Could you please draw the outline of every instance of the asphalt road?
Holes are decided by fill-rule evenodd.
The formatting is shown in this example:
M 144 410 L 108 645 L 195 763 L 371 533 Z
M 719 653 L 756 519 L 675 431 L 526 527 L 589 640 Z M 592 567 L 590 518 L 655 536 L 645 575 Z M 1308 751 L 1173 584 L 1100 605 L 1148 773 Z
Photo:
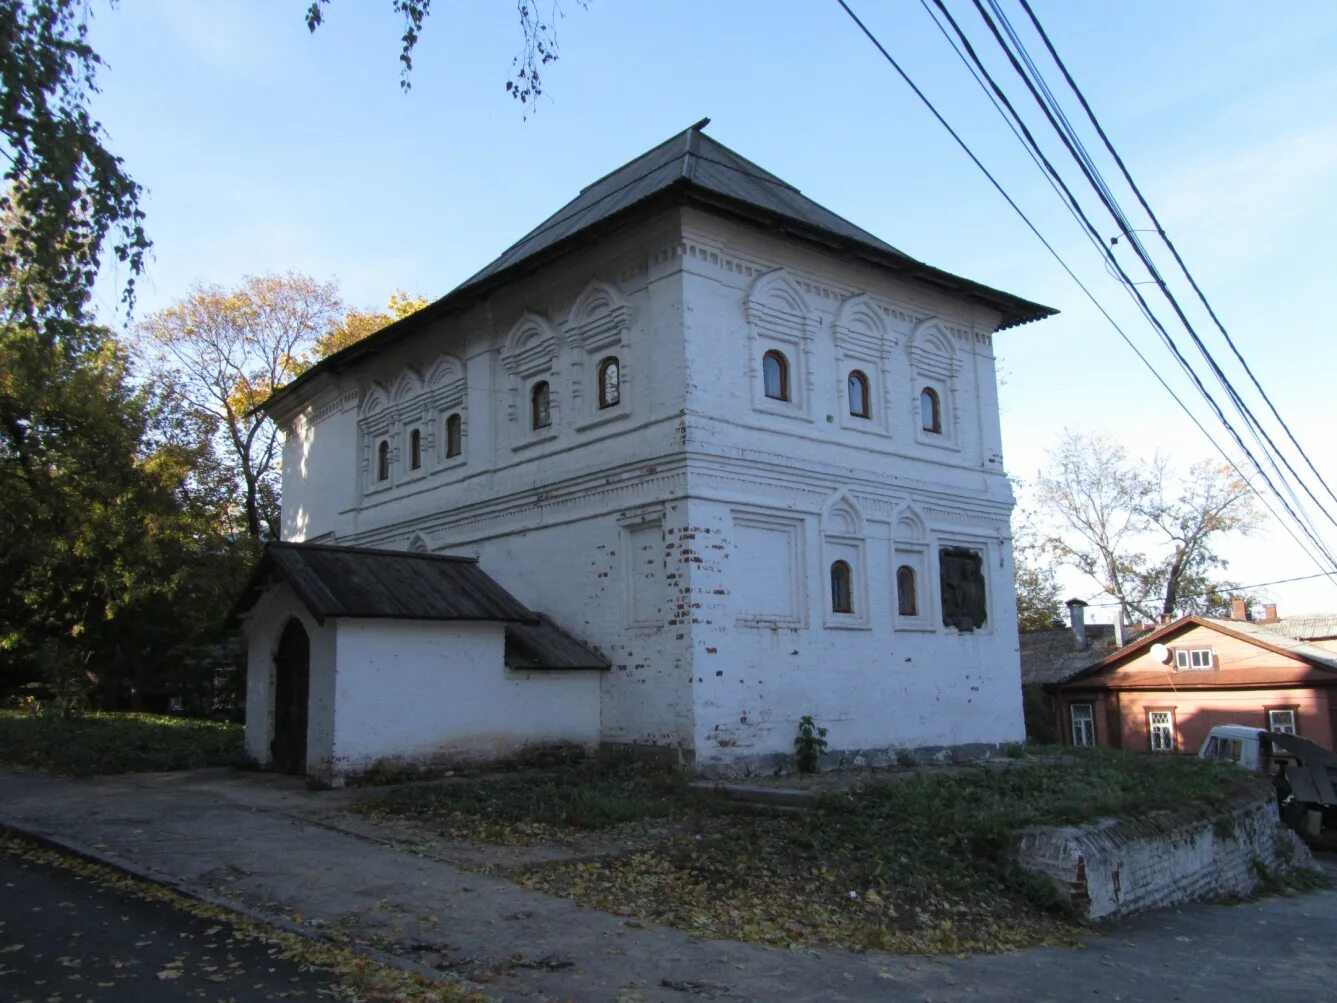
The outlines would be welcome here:
M 170 904 L 141 897 L 125 889 L 138 887 L 129 880 L 106 883 L 70 868 L 55 866 L 0 849 L 0 1001 L 101 1001 L 329 999 L 340 982 L 338 975 L 280 957 L 280 949 L 238 929 L 224 919 L 212 920 L 193 915 Z

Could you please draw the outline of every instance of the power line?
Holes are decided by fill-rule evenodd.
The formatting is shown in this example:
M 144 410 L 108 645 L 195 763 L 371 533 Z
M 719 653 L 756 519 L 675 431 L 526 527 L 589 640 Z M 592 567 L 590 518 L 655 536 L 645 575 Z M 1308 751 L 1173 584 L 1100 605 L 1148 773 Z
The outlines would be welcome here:
M 844 0 L 836 0 L 844 11 L 912 91 L 970 159 L 975 164 L 1051 255 L 1133 352 L 1204 436 L 1217 450 L 1226 462 L 1251 488 L 1271 515 L 1296 544 L 1318 567 L 1323 568 L 1327 564 L 1337 564 L 1334 560 L 1321 561 L 1310 552 L 1289 525 L 1277 515 L 1268 501 L 1252 484 L 1250 478 L 1243 473 L 1236 462 L 1215 440 L 1198 419 L 1165 380 L 1090 290 L 1080 279 L 1057 251 L 1039 231 L 1026 214 L 947 121 L 932 102 L 914 82 L 886 48 Z M 1097 244 L 1104 254 L 1103 242 L 1099 241 L 1099 234 L 1095 233 Z M 1187 362 L 1180 355 L 1181 365 L 1187 366 Z M 1301 529 L 1305 529 L 1303 523 L 1298 523 Z M 1322 545 L 1314 541 L 1322 551 Z M 1125 282 L 1125 288 L 1129 288 L 1129 283 Z M 1190 367 L 1187 372 L 1193 375 Z M 1023 147 L 1029 149 L 1023 141 Z M 1143 313 L 1149 313 L 1148 307 Z M 1313 536 L 1306 531 L 1306 535 Z
M 1329 577 L 1337 573 L 1337 569 L 1312 575 L 1299 576 L 1266 582 L 1234 586 L 1227 590 L 1213 590 L 1181 596 L 1178 598 L 1204 598 L 1214 595 L 1220 595 L 1224 591 L 1234 592 L 1276 585 Z M 1122 606 L 1120 601 L 1099 603 L 1086 603 L 1089 608 L 1102 608 Z
M 1330 497 L 1337 502 L 1337 495 L 1322 476 L 1308 454 L 1303 448 L 1244 358 L 1190 271 L 1172 240 L 1151 207 L 1101 125 L 1089 103 L 1059 55 L 1028 1 L 1019 0 L 1055 63 L 1084 110 L 1093 126 L 1130 187 L 1155 227 L 1157 233 L 1171 253 L 1190 285 L 1247 375 L 1298 452 Z
M 974 63 L 1013 118 L 1026 138 L 1026 142 L 1052 178 L 1062 189 L 1073 211 L 1080 217 L 1082 224 L 1101 252 L 1119 275 L 1127 292 L 1135 301 L 1144 316 L 1157 332 L 1180 366 L 1231 436 L 1237 446 L 1249 460 L 1282 506 L 1324 559 L 1314 561 L 1320 567 L 1337 565 L 1337 559 L 1290 504 L 1256 457 L 1246 444 L 1175 343 L 1169 332 L 1156 316 L 1121 264 L 1104 245 L 1099 231 L 1085 213 L 1076 197 L 1046 155 L 1022 118 L 984 64 L 961 27 L 941 0 L 932 0 L 951 25 Z M 1016 57 L 1003 41 L 997 28 L 980 5 L 980 0 L 974 0 L 976 6 L 989 25 L 996 39 L 1007 55 L 1014 68 L 1022 77 L 1028 88 L 1073 157 L 1077 160 L 1087 179 L 1097 191 L 1106 207 L 1125 230 L 1131 229 L 1117 206 L 1100 191 L 1101 185 L 1081 161 L 1081 157 L 1066 138 L 1021 68 Z M 1181 319 L 1212 366 L 1214 362 L 1182 312 L 1178 311 Z M 1233 394 L 1223 374 L 1215 367 L 1218 376 Z M 1144 263 L 1154 274 L 1154 265 L 1144 257 Z M 1284 481 L 1278 470 L 1278 479 Z M 844 0 L 838 0 L 844 8 Z

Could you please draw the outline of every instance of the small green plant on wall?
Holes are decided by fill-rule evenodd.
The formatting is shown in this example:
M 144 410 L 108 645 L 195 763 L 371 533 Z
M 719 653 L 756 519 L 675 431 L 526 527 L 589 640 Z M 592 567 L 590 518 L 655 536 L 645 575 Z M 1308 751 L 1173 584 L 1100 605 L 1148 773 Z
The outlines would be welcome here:
M 797 766 L 800 773 L 815 773 L 818 769 L 819 756 L 826 750 L 828 744 L 826 738 L 828 728 L 818 727 L 811 715 L 804 715 L 799 721 L 797 734 L 794 744 Z

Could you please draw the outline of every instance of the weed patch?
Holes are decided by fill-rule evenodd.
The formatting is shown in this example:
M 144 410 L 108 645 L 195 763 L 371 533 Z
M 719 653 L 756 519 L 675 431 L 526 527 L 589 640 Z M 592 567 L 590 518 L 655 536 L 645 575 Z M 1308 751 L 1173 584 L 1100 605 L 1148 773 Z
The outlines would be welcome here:
M 177 770 L 241 764 L 243 756 L 243 729 L 239 724 L 135 713 L 92 713 L 72 718 L 50 715 L 38 716 L 16 711 L 0 711 L 0 763 L 74 776 Z

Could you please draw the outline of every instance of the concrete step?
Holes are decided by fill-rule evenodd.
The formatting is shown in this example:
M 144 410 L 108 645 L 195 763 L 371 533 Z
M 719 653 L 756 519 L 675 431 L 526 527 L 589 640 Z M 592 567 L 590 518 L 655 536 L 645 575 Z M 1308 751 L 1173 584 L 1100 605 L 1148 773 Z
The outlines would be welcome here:
M 819 804 L 823 796 L 821 791 L 796 788 L 761 786 L 715 781 L 697 781 L 690 784 L 691 789 L 729 800 L 785 808 L 811 808 Z

